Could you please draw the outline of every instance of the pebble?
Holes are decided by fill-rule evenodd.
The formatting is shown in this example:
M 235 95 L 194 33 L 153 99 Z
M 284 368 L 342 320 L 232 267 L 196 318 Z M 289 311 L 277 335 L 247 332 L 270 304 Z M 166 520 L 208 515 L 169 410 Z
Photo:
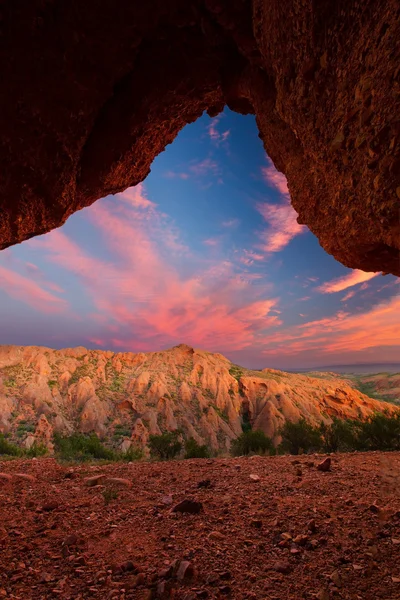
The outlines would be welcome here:
M 249 478 L 254 482 L 256 482 L 260 481 L 260 476 L 256 474 L 250 474 Z
M 317 470 L 324 472 L 326 472 L 330 471 L 331 467 L 331 459 L 332 458 L 328 457 L 326 459 L 317 465 Z
M 172 512 L 177 512 L 193 514 L 198 514 L 203 510 L 203 506 L 201 502 L 196 501 L 189 499 L 185 499 L 173 507 Z

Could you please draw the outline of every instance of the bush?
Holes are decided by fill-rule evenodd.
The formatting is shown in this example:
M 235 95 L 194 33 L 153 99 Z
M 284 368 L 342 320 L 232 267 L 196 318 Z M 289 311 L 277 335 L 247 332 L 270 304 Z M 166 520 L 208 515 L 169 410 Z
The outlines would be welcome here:
M 263 454 L 267 453 L 273 453 L 274 447 L 271 439 L 265 435 L 262 431 L 258 430 L 253 431 L 249 430 L 242 433 L 237 439 L 233 440 L 231 447 L 231 452 L 233 456 L 249 455 L 251 453 Z
M 356 445 L 356 436 L 354 422 L 349 420 L 341 420 L 335 417 L 333 417 L 332 423 L 328 425 L 323 423 L 318 427 L 322 442 L 322 447 L 325 452 L 330 452 L 347 451 L 355 449 Z
M 47 447 L 43 444 L 39 444 L 35 442 L 30 448 L 25 450 L 24 452 L 24 456 L 29 457 L 27 458 L 39 457 L 47 455 L 48 451 Z
M 125 452 L 120 452 L 118 455 L 122 461 L 131 462 L 133 462 L 142 459 L 144 455 L 143 451 L 140 447 L 136 446 L 132 446 Z
M 280 445 L 280 449 L 291 454 L 297 455 L 301 452 L 305 453 L 318 450 L 321 446 L 322 442 L 318 428 L 314 427 L 303 418 L 296 422 L 286 421 L 285 423 L 279 432 L 282 437 L 282 441 Z
M 3 434 L 0 434 L 0 455 L 15 456 L 20 456 L 22 455 L 22 451 L 18 446 L 7 441 L 7 440 Z
M 364 422 L 358 422 L 354 426 L 357 432 L 356 443 L 357 449 L 362 450 L 400 450 L 400 414 L 399 412 L 392 415 L 385 413 L 376 413 Z
M 168 460 L 174 458 L 182 449 L 182 444 L 178 436 L 178 432 L 169 432 L 159 435 L 150 435 L 149 440 L 149 444 L 151 455 L 161 460 Z
M 54 434 L 54 440 L 55 452 L 61 460 L 71 460 L 83 462 L 95 459 L 112 460 L 116 460 L 116 453 L 112 450 L 104 446 L 99 439 L 96 434 L 86 435 L 76 433 L 69 436 L 61 436 L 58 434 Z
M 207 458 L 210 456 L 208 448 L 206 445 L 200 445 L 195 439 L 191 438 L 186 441 L 185 446 L 185 459 L 198 458 Z

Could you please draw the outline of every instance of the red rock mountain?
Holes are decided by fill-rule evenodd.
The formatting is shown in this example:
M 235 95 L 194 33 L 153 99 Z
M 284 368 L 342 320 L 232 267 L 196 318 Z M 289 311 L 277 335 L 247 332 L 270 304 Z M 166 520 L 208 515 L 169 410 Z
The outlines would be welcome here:
M 180 428 L 186 435 L 208 445 L 215 451 L 228 451 L 232 440 L 241 433 L 243 420 L 250 421 L 254 429 L 260 429 L 277 440 L 279 429 L 286 419 L 297 420 L 302 416 L 313 422 L 328 421 L 334 415 L 345 418 L 363 418 L 375 411 L 393 410 L 393 406 L 367 396 L 352 387 L 350 382 L 328 375 L 293 374 L 271 369 L 252 371 L 234 365 L 224 356 L 180 345 L 168 350 L 148 353 L 119 353 L 78 348 L 57 350 L 41 347 L 0 346 L 0 430 L 27 447 L 38 441 L 51 445 L 53 433 L 94 432 L 126 451 L 132 443 L 145 447 L 150 435 Z

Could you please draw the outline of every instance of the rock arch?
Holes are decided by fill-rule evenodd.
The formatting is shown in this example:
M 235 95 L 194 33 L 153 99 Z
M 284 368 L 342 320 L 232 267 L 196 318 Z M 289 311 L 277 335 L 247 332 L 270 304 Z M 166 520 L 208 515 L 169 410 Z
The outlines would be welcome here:
M 240 113 L 254 113 L 265 148 L 277 168 L 286 174 L 293 204 L 300 218 L 316 234 L 325 250 L 349 267 L 400 274 L 400 110 L 400 12 L 398 0 L 222 0 L 156 0 L 149 2 L 102 0 L 5 0 L 0 6 L 0 69 L 3 85 L 0 100 L 1 139 L 0 144 L 0 249 L 58 227 L 75 211 L 108 194 L 118 192 L 145 179 L 155 156 L 173 141 L 179 130 L 206 111 L 213 116 L 227 106 Z

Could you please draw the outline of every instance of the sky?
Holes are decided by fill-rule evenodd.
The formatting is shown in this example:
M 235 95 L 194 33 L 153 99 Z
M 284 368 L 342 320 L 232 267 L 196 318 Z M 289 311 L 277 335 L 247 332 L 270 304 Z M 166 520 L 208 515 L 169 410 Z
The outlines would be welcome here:
M 143 183 L 120 194 L 106 197 L 73 215 L 63 227 L 0 252 L 0 342 L 4 344 L 37 345 L 60 348 L 73 346 L 131 352 L 162 350 L 181 343 L 223 354 L 235 363 L 254 368 L 297 368 L 341 364 L 400 362 L 400 279 L 346 268 L 325 252 L 308 228 L 298 224 L 290 201 L 285 176 L 278 172 L 265 154 L 253 116 L 243 116 L 227 111 L 212 119 L 206 115 L 183 129 L 173 143 L 153 161 L 151 173 Z

